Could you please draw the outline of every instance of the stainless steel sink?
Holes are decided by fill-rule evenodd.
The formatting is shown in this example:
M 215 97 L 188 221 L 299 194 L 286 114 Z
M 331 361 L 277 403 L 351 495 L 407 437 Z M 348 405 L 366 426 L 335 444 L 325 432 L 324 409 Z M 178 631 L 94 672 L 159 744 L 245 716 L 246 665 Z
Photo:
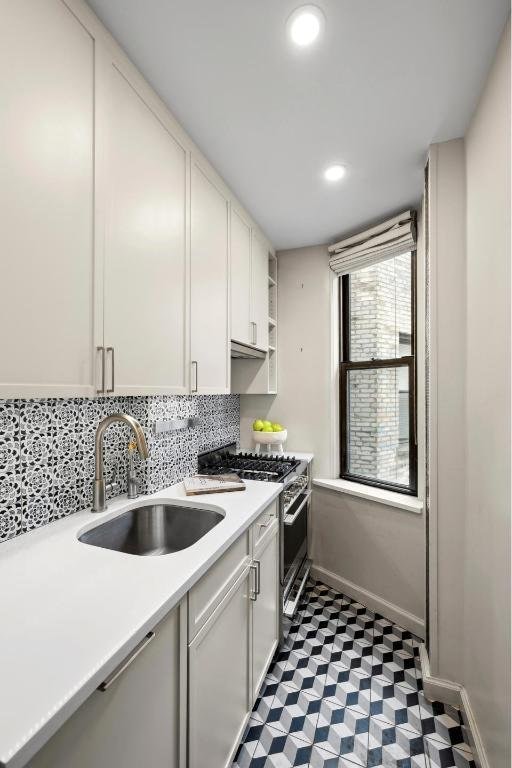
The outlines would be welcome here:
M 79 536 L 79 541 L 90 545 L 126 553 L 143 556 L 152 555 L 163 555 L 179 551 L 190 547 L 220 522 L 224 516 L 221 512 L 198 508 L 165 504 L 154 504 L 131 509 L 110 520 L 95 527 Z

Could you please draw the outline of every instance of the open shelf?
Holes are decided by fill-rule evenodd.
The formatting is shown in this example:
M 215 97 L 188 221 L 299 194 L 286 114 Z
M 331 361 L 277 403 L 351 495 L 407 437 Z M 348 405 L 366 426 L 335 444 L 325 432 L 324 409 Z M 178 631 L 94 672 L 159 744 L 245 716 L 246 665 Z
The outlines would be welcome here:
M 277 338 L 278 296 L 278 263 L 274 253 L 268 252 L 268 350 L 264 358 L 252 359 L 231 359 L 231 390 L 233 394 L 258 394 L 276 395 L 278 390 L 277 369 L 278 342 Z

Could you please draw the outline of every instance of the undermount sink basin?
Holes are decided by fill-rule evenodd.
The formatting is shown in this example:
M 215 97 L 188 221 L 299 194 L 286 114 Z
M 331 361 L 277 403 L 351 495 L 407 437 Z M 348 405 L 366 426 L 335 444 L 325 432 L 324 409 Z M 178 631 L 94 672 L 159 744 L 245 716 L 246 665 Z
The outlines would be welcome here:
M 221 512 L 198 508 L 165 504 L 152 504 L 131 509 L 108 521 L 98 525 L 79 536 L 79 541 L 90 545 L 139 556 L 163 555 L 179 551 L 190 547 L 220 522 L 224 516 Z

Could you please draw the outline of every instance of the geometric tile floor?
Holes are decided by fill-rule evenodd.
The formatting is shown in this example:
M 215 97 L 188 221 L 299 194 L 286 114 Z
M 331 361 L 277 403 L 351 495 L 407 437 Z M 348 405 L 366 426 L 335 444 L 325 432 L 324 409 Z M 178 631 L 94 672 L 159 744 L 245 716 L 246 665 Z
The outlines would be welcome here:
M 418 638 L 363 606 L 319 582 L 311 581 L 292 623 L 287 628 L 285 641 L 274 657 L 233 764 L 233 768 L 289 768 L 293 766 L 311 768 L 474 768 L 472 753 L 466 738 L 467 731 L 458 710 L 436 702 L 429 702 L 423 695 L 419 661 Z

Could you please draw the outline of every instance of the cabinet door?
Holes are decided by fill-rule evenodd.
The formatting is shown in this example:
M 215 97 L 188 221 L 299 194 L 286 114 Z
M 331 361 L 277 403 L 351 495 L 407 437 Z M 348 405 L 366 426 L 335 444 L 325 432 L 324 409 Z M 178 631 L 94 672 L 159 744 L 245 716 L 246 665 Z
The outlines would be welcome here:
M 139 92 L 112 63 L 109 68 L 109 135 L 106 166 L 108 204 L 106 221 L 105 274 L 105 347 L 113 347 L 115 355 L 115 371 L 111 355 L 107 359 L 107 388 L 114 384 L 116 393 L 129 395 L 183 393 L 187 391 L 185 356 L 186 350 L 185 336 L 187 259 L 186 250 L 186 151 L 169 132 L 145 100 L 146 92 Z
M 89 396 L 95 394 L 94 347 L 94 257 L 93 238 L 94 120 L 94 42 L 89 34 L 62 2 L 54 0 L 18 0 L 0 2 L 0 67 L 2 74 L 0 137 L 0 216 L 0 251 L 2 255 L 2 288 L 0 306 L 0 397 Z
M 258 548 L 254 551 L 254 561 L 259 570 L 259 591 L 252 605 L 252 632 L 253 636 L 252 651 L 252 699 L 254 703 L 278 643 L 279 631 L 279 601 L 278 522 L 275 521 Z
M 258 348 L 266 351 L 268 348 L 268 317 L 269 313 L 268 290 L 268 253 L 266 245 L 261 241 L 257 235 L 253 231 L 252 244 L 252 320 L 255 324 L 255 344 Z
M 231 237 L 230 241 L 231 251 L 230 267 L 231 281 L 231 339 L 248 345 L 252 344 L 251 307 L 251 228 L 238 213 L 235 208 L 231 208 Z
M 247 568 L 189 646 L 189 768 L 204 768 L 208 766 L 223 768 L 230 766 L 250 713 L 249 651 L 250 647 L 249 622 L 249 569 Z
M 180 626 L 186 632 L 186 608 L 178 606 L 155 628 L 155 636 L 106 691 L 96 690 L 28 764 L 28 768 L 99 768 L 106 765 L 115 768 L 139 768 L 148 764 L 153 768 L 181 768 L 180 753 L 184 749 L 185 735 L 180 718 L 180 688 L 184 687 L 186 679 L 186 666 L 180 666 L 180 656 L 186 662 L 186 654 L 180 654 L 181 636 L 186 644 L 186 635 L 180 635 Z
M 191 391 L 204 394 L 220 394 L 229 393 L 230 356 L 228 318 L 229 283 L 228 258 L 228 202 L 223 194 L 208 177 L 192 158 L 191 184 Z

